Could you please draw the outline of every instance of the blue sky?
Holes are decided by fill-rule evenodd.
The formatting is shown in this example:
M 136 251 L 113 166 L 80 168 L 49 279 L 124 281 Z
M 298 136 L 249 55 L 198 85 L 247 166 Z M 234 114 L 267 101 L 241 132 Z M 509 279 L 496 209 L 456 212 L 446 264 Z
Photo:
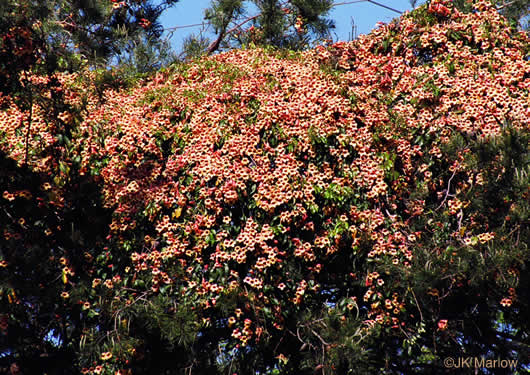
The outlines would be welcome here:
M 366 34 L 370 32 L 378 21 L 388 22 L 394 18 L 399 16 L 399 14 L 366 1 L 344 5 L 340 5 L 333 8 L 328 17 L 335 21 L 334 40 L 348 40 L 352 31 L 352 17 L 357 27 L 357 35 Z M 204 10 L 209 7 L 211 0 L 180 0 L 174 7 L 166 11 L 161 18 L 162 25 L 166 29 L 178 26 L 194 24 L 199 24 L 203 22 Z M 197 34 L 201 31 L 201 27 L 180 28 L 174 31 L 170 40 L 174 49 L 177 53 L 181 51 L 183 40 L 189 35 L 194 33 Z M 400 11 L 410 10 L 411 6 L 409 0 L 375 0 L 376 2 L 393 8 Z M 211 29 L 205 29 L 203 35 L 211 39 L 215 37 Z M 248 14 L 251 16 L 256 14 L 254 6 L 249 6 Z M 335 3 L 349 2 L 353 0 L 335 0 Z M 418 5 L 425 2 L 424 0 L 419 0 Z M 252 4 L 249 0 L 245 4 Z

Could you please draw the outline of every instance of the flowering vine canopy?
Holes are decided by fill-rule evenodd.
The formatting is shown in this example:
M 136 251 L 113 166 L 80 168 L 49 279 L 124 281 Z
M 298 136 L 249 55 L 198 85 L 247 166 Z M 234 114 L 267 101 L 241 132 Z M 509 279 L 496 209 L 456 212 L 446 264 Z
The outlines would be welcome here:
M 444 355 L 515 356 L 520 366 L 528 359 L 528 282 L 528 250 L 530 71 L 528 35 L 513 29 L 488 1 L 474 1 L 471 13 L 461 13 L 447 0 L 434 0 L 352 42 L 298 52 L 250 47 L 167 68 L 129 88 L 107 89 L 102 95 L 92 86 L 96 71 L 47 77 L 23 74 L 20 80 L 34 98 L 25 108 L 8 95 L 0 96 L 0 146 L 13 171 L 19 168 L 32 175 L 32 181 L 1 175 L 2 246 L 0 275 L 8 282 L 2 288 L 1 330 L 6 338 L 42 311 L 27 293 L 29 274 L 21 271 L 32 254 L 47 254 L 45 269 L 30 280 L 46 275 L 47 307 L 55 312 L 43 334 L 55 348 L 72 339 L 77 364 L 83 373 L 128 374 L 163 366 L 162 353 L 172 353 L 171 371 L 234 373 L 355 373 L 355 368 L 392 373 L 439 373 Z M 484 338 L 506 346 L 483 347 Z

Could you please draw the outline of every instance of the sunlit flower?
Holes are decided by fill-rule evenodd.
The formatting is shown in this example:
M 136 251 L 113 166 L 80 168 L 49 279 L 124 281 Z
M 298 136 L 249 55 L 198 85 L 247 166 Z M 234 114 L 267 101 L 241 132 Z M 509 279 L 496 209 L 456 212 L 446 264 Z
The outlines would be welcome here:
M 14 194 L 7 192 L 9 191 L 4 191 L 3 196 L 3 198 L 9 201 L 13 201 L 15 198 Z
M 108 279 L 109 280 L 104 280 L 106 281 L 102 284 L 109 289 L 112 289 L 113 288 L 113 284 L 112 280 Z
M 104 352 L 102 353 L 100 358 L 105 361 L 110 359 L 111 357 L 112 359 L 112 353 L 110 352 Z
M 494 237 L 494 233 L 482 233 L 477 236 L 480 242 L 480 243 L 484 244 L 493 239 Z

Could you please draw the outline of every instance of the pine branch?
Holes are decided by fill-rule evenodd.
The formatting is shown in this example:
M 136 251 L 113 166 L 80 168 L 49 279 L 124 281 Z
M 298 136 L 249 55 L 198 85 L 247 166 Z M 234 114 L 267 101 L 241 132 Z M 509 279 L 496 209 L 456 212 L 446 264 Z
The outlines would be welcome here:
M 232 33 L 238 29 L 243 25 L 257 18 L 262 14 L 260 13 L 256 15 L 248 18 L 243 21 L 232 28 L 230 30 L 226 31 L 228 25 L 227 23 L 225 27 L 224 28 L 220 33 L 217 39 L 208 46 L 207 51 L 207 55 L 211 54 L 217 50 L 224 37 Z

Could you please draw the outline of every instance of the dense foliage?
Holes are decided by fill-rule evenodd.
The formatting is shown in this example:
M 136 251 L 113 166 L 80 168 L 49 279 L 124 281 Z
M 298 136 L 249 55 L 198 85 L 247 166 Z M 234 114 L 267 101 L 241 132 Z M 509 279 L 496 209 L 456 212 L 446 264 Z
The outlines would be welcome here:
M 340 43 L 303 52 L 258 48 L 235 50 L 166 69 L 128 89 L 108 89 L 102 94 L 93 86 L 95 71 L 44 77 L 25 73 L 23 83 L 41 98 L 22 108 L 8 94 L 0 97 L 0 141 L 2 152 L 0 222 L 1 331 L 0 367 L 16 364 L 28 373 L 45 368 L 47 373 L 124 374 L 216 373 L 229 374 L 463 373 L 461 369 L 444 368 L 446 357 L 479 357 L 517 360 L 516 368 L 495 369 L 495 373 L 523 371 L 529 364 L 529 218 L 530 170 L 529 133 L 530 47 L 528 36 L 512 27 L 487 1 L 474 1 L 470 13 L 459 12 L 448 0 L 435 0 L 351 43 Z M 492 373 L 483 367 L 477 373 Z
M 58 0 L 46 1 L 20 0 L 3 0 L 0 4 L 0 91 L 4 93 L 17 93 L 20 89 L 18 77 L 26 70 L 37 71 L 41 74 L 49 75 L 56 71 L 78 71 L 89 63 L 91 66 L 123 63 L 141 72 L 156 70 L 168 59 L 168 44 L 161 39 L 163 31 L 159 19 L 163 11 L 175 4 L 178 0 L 163 0 L 155 2 L 148 0 L 119 1 L 115 0 Z

